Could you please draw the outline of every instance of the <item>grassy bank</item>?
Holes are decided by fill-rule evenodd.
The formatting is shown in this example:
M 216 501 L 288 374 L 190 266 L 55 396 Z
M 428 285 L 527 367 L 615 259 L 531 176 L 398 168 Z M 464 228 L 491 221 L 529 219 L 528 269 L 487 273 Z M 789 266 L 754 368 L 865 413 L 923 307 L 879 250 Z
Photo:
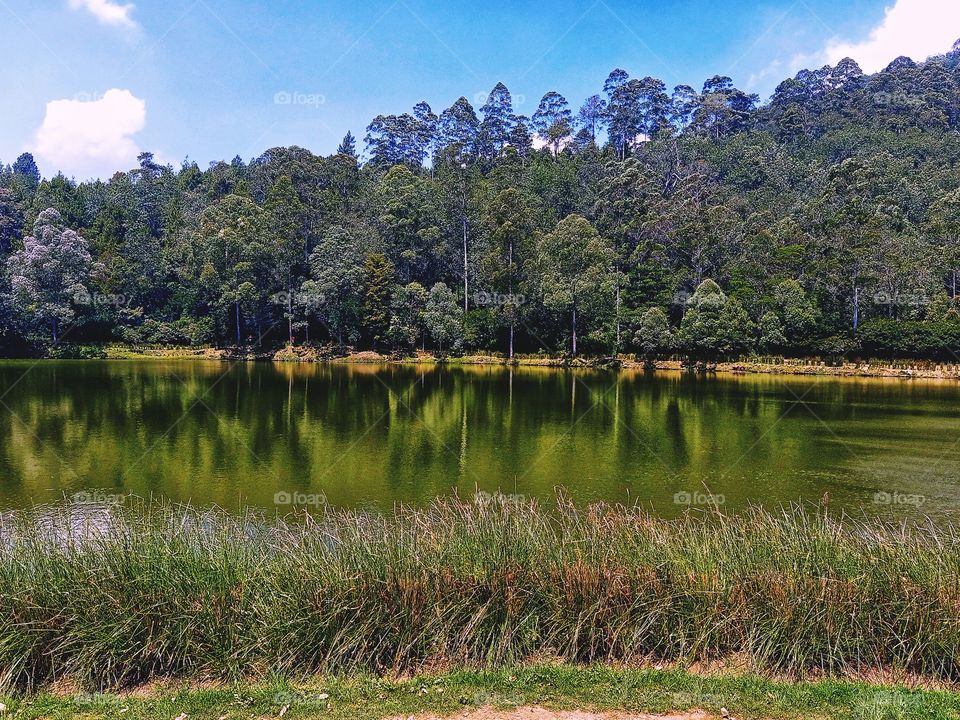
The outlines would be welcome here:
M 420 352 L 416 355 L 402 358 L 369 351 L 341 354 L 334 348 L 303 345 L 282 348 L 275 351 L 259 349 L 228 349 L 148 346 L 134 347 L 119 345 L 108 345 L 101 348 L 92 348 L 88 355 L 110 359 L 200 359 L 223 360 L 269 360 L 292 363 L 334 362 L 355 364 L 402 363 L 431 364 L 442 362 L 448 365 L 508 365 L 538 367 L 622 368 L 628 370 L 644 370 L 647 364 L 633 355 L 620 355 L 614 364 L 610 358 L 584 357 L 575 358 L 538 354 L 517 356 L 511 361 L 502 355 L 481 353 L 458 356 L 445 356 L 440 360 L 430 352 Z M 920 360 L 871 360 L 830 364 L 819 360 L 806 358 L 763 357 L 712 363 L 702 366 L 711 371 L 757 374 L 807 375 L 849 377 L 880 377 L 946 379 L 960 379 L 960 364 Z M 680 360 L 658 360 L 654 365 L 657 370 L 679 371 L 685 368 Z
M 834 520 L 799 511 L 775 515 L 757 511 L 733 517 L 709 515 L 664 522 L 624 508 L 543 510 L 496 498 L 481 505 L 442 500 L 427 510 L 399 509 L 391 516 L 331 511 L 315 518 L 268 519 L 156 507 L 102 509 L 85 506 L 45 508 L 3 516 L 0 562 L 0 669 L 7 686 L 36 687 L 67 677 L 87 688 L 125 686 L 160 676 L 211 678 L 362 672 L 384 674 L 450 667 L 501 667 L 547 657 L 580 664 L 600 662 L 637 665 L 668 661 L 687 663 L 733 657 L 750 669 L 800 676 L 895 670 L 952 682 L 960 677 L 960 544 L 957 531 Z
M 192 720 L 227 720 L 255 717 L 278 717 L 285 707 L 284 718 L 329 718 L 333 720 L 403 717 L 421 713 L 452 714 L 479 707 L 508 709 L 535 705 L 555 709 L 603 710 L 661 713 L 699 709 L 719 718 L 723 709 L 740 720 L 775 718 L 779 720 L 847 717 L 856 720 L 935 720 L 960 717 L 960 695 L 951 692 L 878 686 L 859 682 L 829 681 L 790 683 L 746 675 L 701 676 L 678 670 L 634 670 L 603 667 L 539 666 L 486 672 L 460 672 L 395 681 L 366 676 L 350 678 L 314 678 L 304 685 L 281 682 L 232 685 L 202 688 L 159 683 L 148 691 L 120 694 L 43 694 L 17 699 L 7 698 L 8 710 L 25 719 L 135 718 L 147 720 L 169 720 L 184 713 Z

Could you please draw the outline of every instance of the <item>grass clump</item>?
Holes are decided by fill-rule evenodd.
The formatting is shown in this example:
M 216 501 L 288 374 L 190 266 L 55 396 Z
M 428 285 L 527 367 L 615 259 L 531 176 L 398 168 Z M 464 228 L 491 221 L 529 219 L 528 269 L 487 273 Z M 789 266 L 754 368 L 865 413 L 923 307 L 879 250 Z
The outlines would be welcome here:
M 3 515 L 0 536 L 0 679 L 7 687 L 36 687 L 67 678 L 91 688 L 123 687 L 157 677 L 303 677 L 317 673 L 397 673 L 452 666 L 497 668 L 550 657 L 574 664 L 710 661 L 734 657 L 756 671 L 809 675 L 899 671 L 952 682 L 960 676 L 960 544 L 954 529 L 829 518 L 799 510 L 655 519 L 640 510 L 611 506 L 542 510 L 532 503 L 439 501 L 425 509 L 399 508 L 390 515 L 328 509 L 317 515 L 280 518 L 158 506 L 97 508 L 89 506 L 44 507 Z

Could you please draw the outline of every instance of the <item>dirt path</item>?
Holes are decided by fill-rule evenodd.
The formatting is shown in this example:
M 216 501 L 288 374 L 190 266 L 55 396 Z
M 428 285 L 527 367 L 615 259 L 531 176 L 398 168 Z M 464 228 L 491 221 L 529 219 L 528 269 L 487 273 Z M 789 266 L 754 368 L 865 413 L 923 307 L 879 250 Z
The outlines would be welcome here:
M 492 709 L 484 709 L 474 710 L 444 717 L 433 715 L 418 715 L 398 717 L 390 720 L 715 720 L 702 710 L 668 715 L 617 713 L 595 713 L 576 711 L 552 711 L 537 707 L 525 707 L 512 710 L 500 711 Z

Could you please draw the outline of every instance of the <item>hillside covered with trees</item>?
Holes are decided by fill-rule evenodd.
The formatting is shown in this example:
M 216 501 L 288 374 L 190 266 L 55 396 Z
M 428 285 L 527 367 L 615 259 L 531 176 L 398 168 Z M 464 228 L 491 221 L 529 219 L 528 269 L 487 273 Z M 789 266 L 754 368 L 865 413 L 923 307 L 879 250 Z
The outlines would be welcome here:
M 165 168 L 144 152 L 137 167 L 105 181 L 76 182 L 61 175 L 43 180 L 29 153 L 0 170 L 0 352 L 9 355 L 56 353 L 64 344 L 106 342 L 278 347 L 306 342 L 401 352 L 414 350 L 528 352 L 730 357 L 752 352 L 831 356 L 908 356 L 954 359 L 960 352 L 960 305 L 956 302 L 960 256 L 960 40 L 951 53 L 919 62 L 901 56 L 878 74 L 866 76 L 851 59 L 783 81 L 766 104 L 717 75 L 697 89 L 615 70 L 579 108 L 552 90 L 529 118 L 515 114 L 508 88 L 499 83 L 479 109 L 463 97 L 439 114 L 423 101 L 406 114 L 376 116 L 365 131 L 362 156 L 352 134 L 327 158 L 298 147 L 272 148 L 253 160 Z

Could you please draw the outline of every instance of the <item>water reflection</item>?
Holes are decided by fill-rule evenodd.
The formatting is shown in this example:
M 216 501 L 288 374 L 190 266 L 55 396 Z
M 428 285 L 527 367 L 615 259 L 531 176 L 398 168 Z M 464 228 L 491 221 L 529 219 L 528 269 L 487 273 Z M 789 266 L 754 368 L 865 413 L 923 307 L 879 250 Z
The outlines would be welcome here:
M 947 516 L 959 509 L 955 479 L 960 471 L 958 386 L 952 383 L 773 377 L 706 377 L 552 370 L 539 368 L 227 364 L 198 361 L 156 362 L 87 362 L 0 364 L 0 434 L 0 503 L 9 508 L 90 489 L 236 508 L 251 505 L 273 509 L 276 492 L 322 495 L 337 505 L 388 508 L 395 502 L 425 503 L 438 494 L 501 491 L 550 498 L 561 487 L 578 503 L 600 500 L 639 502 L 668 517 L 684 509 L 673 501 L 676 493 L 715 493 L 732 509 L 753 501 L 773 505 L 802 499 L 816 501 L 829 490 L 834 507 L 908 515 L 917 508 L 897 505 L 897 493 L 925 497 L 923 512 Z M 891 503 L 873 502 L 877 492 L 890 493 Z

